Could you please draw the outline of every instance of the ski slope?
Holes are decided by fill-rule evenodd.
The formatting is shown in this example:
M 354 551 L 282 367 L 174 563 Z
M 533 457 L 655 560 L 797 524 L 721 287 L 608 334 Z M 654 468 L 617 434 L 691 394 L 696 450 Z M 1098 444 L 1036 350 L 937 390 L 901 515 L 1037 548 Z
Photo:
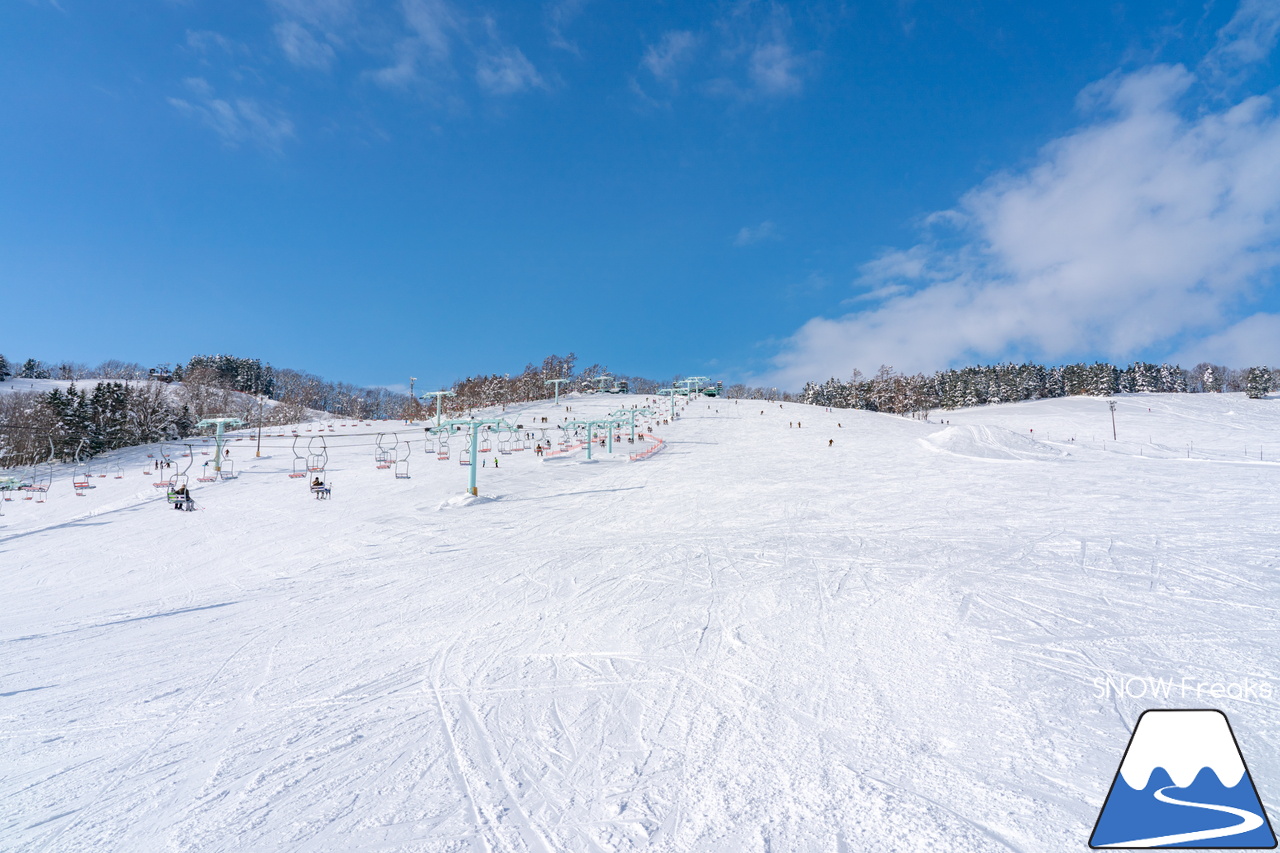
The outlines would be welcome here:
M 98 462 L 124 471 L 77 498 L 63 470 L 46 503 L 4 502 L 0 526 L 4 592 L 0 623 L 0 850 L 45 851 L 1058 851 L 1084 849 L 1138 713 L 1149 707 L 1220 707 L 1230 716 L 1263 803 L 1280 804 L 1280 737 L 1275 699 L 1102 695 L 1094 679 L 1123 675 L 1214 682 L 1267 681 L 1280 693 L 1280 552 L 1275 529 L 1280 473 L 1280 400 L 1205 394 L 1118 397 L 1115 442 L 1106 401 L 1079 397 L 933 414 L 933 422 L 792 404 L 698 400 L 658 433 L 667 445 L 645 461 L 572 455 L 544 462 L 527 450 L 479 469 L 479 499 L 463 499 L 467 469 L 422 455 L 420 427 L 349 425 L 326 431 L 332 501 L 313 501 L 304 480 L 289 479 L 291 440 L 267 435 L 261 459 L 246 440 L 230 445 L 241 477 L 195 488 L 199 512 L 172 512 L 140 447 Z M 416 443 L 407 481 L 374 467 L 370 433 L 393 429 Z M 644 401 L 640 397 L 572 396 L 573 418 Z M 565 417 L 548 402 L 508 409 L 511 421 Z

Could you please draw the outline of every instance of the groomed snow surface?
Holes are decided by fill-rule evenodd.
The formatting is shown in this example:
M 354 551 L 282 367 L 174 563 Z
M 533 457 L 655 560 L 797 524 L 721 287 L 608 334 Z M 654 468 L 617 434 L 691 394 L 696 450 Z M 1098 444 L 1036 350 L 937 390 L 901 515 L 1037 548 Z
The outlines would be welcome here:
M 933 414 L 933 422 L 788 404 L 698 400 L 660 434 L 668 446 L 643 462 L 586 463 L 583 452 L 545 463 L 526 450 L 479 469 L 480 500 L 463 500 L 467 469 L 423 455 L 420 426 L 340 424 L 326 435 L 332 501 L 313 500 L 304 479 L 289 479 L 291 438 L 266 437 L 260 460 L 247 440 L 232 444 L 238 480 L 195 484 L 195 513 L 170 510 L 142 447 L 95 462 L 95 489 L 78 498 L 62 468 L 46 503 L 6 501 L 0 521 L 0 849 L 7 851 L 1060 851 L 1083 850 L 1140 711 L 1154 707 L 1220 707 L 1228 714 L 1264 803 L 1280 804 L 1280 733 L 1275 699 L 1196 697 L 1195 683 L 1268 682 L 1280 693 L 1276 508 L 1280 473 L 1280 400 L 1208 394 L 1119 397 L 1115 443 L 1106 401 L 1081 397 Z M 1094 680 L 1117 675 L 1190 680 L 1192 692 L 1159 699 L 1102 693 Z M 374 468 L 372 434 L 385 429 L 415 441 L 409 480 Z M 644 401 L 639 397 L 571 397 L 574 418 Z M 512 421 L 565 417 L 549 403 L 508 409 Z

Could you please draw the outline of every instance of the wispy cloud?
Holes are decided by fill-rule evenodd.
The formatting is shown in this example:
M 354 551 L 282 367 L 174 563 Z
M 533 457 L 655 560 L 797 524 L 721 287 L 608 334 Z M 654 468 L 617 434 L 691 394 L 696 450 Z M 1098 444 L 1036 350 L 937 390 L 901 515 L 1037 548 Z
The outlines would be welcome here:
M 481 88 L 495 95 L 508 95 L 545 85 L 537 70 L 519 49 L 512 46 L 506 46 L 480 55 L 476 71 L 476 79 Z
M 1280 4 L 1273 0 L 1242 0 L 1231 20 L 1218 32 L 1216 45 L 1206 58 L 1204 64 L 1212 72 L 1230 74 L 1265 59 L 1273 52 L 1280 37 Z
M 187 49 L 197 54 L 204 55 L 215 53 L 232 53 L 236 51 L 236 44 L 216 31 L 202 30 L 197 31 L 187 30 L 185 41 Z
M 1280 117 L 1273 97 L 1248 97 L 1218 110 L 1185 101 L 1196 78 L 1182 66 L 1159 65 L 1106 79 L 1080 94 L 1086 120 L 1073 132 L 1049 144 L 1029 167 L 997 176 L 965 195 L 955 209 L 929 218 L 922 243 L 889 253 L 864 266 L 858 282 L 871 306 L 839 318 L 812 318 L 788 340 L 768 381 L 790 386 L 888 363 L 907 370 L 934 369 L 961 361 L 1029 357 L 1051 360 L 1102 355 L 1120 360 L 1155 353 L 1229 352 L 1236 363 L 1280 358 L 1280 317 L 1248 313 L 1257 296 L 1275 291 L 1280 263 Z
M 752 83 L 755 91 L 764 96 L 777 97 L 799 94 L 802 90 L 801 61 L 795 54 L 786 39 L 779 34 L 758 44 L 752 49 L 748 66 L 748 76 Z
M 551 46 L 571 53 L 575 55 L 580 55 L 580 51 L 576 43 L 570 41 L 565 34 L 565 30 L 578 18 L 589 0 L 555 0 L 545 6 L 545 18 Z
M 210 84 L 204 78 L 194 77 L 184 81 L 189 94 L 186 98 L 170 97 L 168 102 L 182 113 L 196 119 L 217 133 L 228 146 L 235 147 L 246 143 L 256 145 L 268 150 L 279 152 L 286 141 L 294 136 L 294 126 L 291 120 L 280 111 L 251 98 L 220 99 Z
M 288 60 L 298 67 L 322 70 L 327 70 L 335 58 L 335 51 L 331 45 L 317 39 L 309 29 L 296 21 L 291 20 L 278 22 L 273 28 L 279 45 Z
M 725 64 L 724 72 L 710 81 L 707 86 L 708 93 L 744 100 L 777 99 L 801 94 L 812 59 L 811 55 L 798 53 L 793 45 L 793 27 L 790 15 L 784 6 L 772 3 L 766 4 L 743 0 L 716 24 L 722 43 L 721 56 Z
M 647 47 L 641 61 L 641 67 L 656 79 L 671 86 L 677 85 L 679 73 L 688 62 L 697 44 L 697 38 L 694 32 L 683 30 L 665 32 L 658 42 Z
M 766 241 L 780 240 L 781 238 L 773 221 L 767 220 L 755 226 L 744 226 L 737 233 L 733 241 L 734 245 L 738 247 L 744 247 Z

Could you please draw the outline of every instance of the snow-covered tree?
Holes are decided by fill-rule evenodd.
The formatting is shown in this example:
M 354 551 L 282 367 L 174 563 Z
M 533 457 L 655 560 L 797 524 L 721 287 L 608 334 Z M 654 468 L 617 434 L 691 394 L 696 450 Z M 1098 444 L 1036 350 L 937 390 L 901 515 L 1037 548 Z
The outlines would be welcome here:
M 1200 373 L 1200 378 L 1204 392 L 1218 393 L 1224 391 L 1225 377 L 1225 371 L 1217 366 L 1207 363 L 1196 366 Z
M 32 358 L 28 358 L 21 367 L 18 374 L 18 378 L 31 379 L 47 379 L 51 377 L 49 371 L 39 360 Z
M 1266 366 L 1250 367 L 1246 372 L 1245 387 L 1245 393 L 1250 398 L 1259 399 L 1264 397 L 1271 389 L 1271 371 Z
M 0 382 L 2 382 L 9 378 L 12 374 L 11 369 L 7 360 L 2 353 L 0 355 Z

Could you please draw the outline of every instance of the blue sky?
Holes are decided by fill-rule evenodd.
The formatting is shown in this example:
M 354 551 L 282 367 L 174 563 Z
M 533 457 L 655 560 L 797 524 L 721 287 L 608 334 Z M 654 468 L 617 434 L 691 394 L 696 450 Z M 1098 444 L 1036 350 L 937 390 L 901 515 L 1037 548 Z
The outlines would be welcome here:
M 655 378 L 694 373 L 789 387 L 886 363 L 911 371 L 1006 358 L 1280 362 L 1280 129 L 1276 117 L 1278 2 L 969 3 L 898 0 L 876 3 L 454 2 L 450 1 L 0 0 L 0 277 L 5 319 L 0 351 L 11 358 L 163 361 L 227 351 L 362 384 L 445 383 L 471 372 L 513 372 L 553 351 Z

